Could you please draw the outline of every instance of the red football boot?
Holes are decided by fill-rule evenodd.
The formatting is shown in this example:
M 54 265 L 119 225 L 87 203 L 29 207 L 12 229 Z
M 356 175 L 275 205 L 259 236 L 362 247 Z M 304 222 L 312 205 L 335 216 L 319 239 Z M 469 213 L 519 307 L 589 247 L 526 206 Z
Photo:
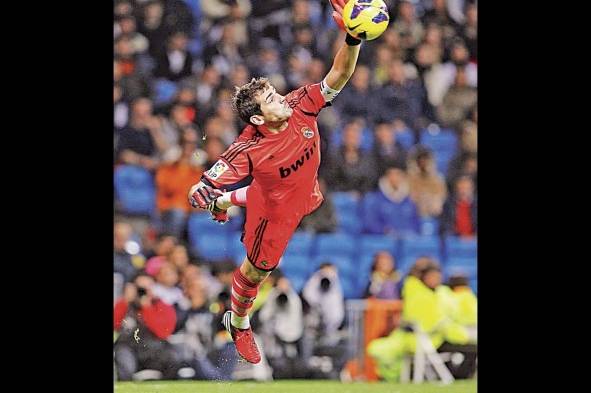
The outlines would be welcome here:
M 251 328 L 245 329 L 239 329 L 231 325 L 231 311 L 226 311 L 223 317 L 222 323 L 226 329 L 231 335 L 236 347 L 236 350 L 243 359 L 251 363 L 256 364 L 262 360 Z

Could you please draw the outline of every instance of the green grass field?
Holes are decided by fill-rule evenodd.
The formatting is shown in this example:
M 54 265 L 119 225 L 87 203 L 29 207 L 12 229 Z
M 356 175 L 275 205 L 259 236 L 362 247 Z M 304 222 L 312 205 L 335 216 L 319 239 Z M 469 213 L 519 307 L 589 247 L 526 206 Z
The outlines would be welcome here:
M 149 393 L 153 392 L 166 393 L 477 393 L 477 380 L 459 381 L 450 385 L 432 384 L 425 383 L 420 385 L 406 384 L 374 383 L 342 383 L 334 381 L 327 381 L 283 380 L 279 381 L 262 383 L 256 382 L 203 382 L 199 381 L 165 382 L 143 382 L 139 383 L 129 382 L 120 382 L 115 384 L 115 393 Z

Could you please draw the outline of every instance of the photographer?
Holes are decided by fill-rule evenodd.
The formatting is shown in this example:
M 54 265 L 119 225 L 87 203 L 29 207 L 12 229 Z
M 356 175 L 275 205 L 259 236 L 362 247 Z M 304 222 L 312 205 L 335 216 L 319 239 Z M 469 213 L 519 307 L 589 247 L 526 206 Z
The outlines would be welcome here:
M 307 282 L 303 288 L 302 295 L 305 301 L 305 329 L 304 350 L 310 367 L 316 371 L 310 378 L 323 378 L 338 379 L 339 373 L 347 359 L 347 350 L 344 344 L 345 339 L 344 332 L 340 330 L 344 322 L 345 314 L 344 297 L 336 266 L 331 263 L 323 263 Z
M 274 378 L 299 378 L 306 377 L 306 368 L 303 362 L 299 345 L 304 331 L 302 304 L 300 297 L 293 289 L 287 277 L 279 277 L 275 285 L 268 294 L 267 298 L 258 315 L 265 350 L 272 368 Z
M 119 299 L 115 305 L 114 312 L 114 328 L 119 334 L 114 346 L 116 368 L 119 381 L 131 380 L 137 371 L 148 369 L 156 370 L 162 373 L 163 379 L 175 379 L 177 375 L 178 365 L 175 354 L 171 346 L 166 340 L 174 330 L 176 322 L 176 314 L 173 307 L 166 304 L 153 295 L 152 289 L 154 282 L 152 277 L 144 273 L 139 273 L 132 282 L 126 285 L 123 298 Z
M 187 282 L 184 291 L 190 302 L 189 310 L 179 310 L 179 329 L 169 340 L 174 346 L 184 366 L 192 368 L 195 372 L 191 379 L 206 380 L 231 380 L 233 371 L 238 361 L 238 356 L 231 341 L 227 335 L 215 311 L 221 306 L 215 302 L 210 304 L 207 299 L 207 295 L 204 284 L 200 278 L 194 278 Z

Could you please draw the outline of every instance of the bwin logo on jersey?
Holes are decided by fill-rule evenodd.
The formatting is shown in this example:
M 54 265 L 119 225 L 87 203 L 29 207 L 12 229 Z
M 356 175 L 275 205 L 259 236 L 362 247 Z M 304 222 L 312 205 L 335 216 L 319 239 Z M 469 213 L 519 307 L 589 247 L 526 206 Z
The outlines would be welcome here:
M 303 127 L 301 130 L 303 134 L 304 137 L 308 139 L 312 138 L 314 136 L 314 132 L 309 128 L 307 127 Z
M 281 166 L 279 169 L 280 177 L 285 178 L 289 176 L 292 172 L 296 172 L 299 168 L 303 166 L 305 162 L 309 160 L 317 149 L 316 148 L 316 142 L 314 142 L 312 147 L 308 151 L 308 148 L 305 148 L 304 154 L 297 160 L 292 164 L 289 167 L 285 168 Z

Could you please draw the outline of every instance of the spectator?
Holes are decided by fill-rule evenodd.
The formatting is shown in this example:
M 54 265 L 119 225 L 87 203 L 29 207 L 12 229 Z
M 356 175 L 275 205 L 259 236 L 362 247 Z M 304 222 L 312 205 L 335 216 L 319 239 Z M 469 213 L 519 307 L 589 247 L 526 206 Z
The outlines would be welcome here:
M 477 59 L 477 8 L 476 4 L 472 3 L 466 5 L 466 19 L 465 23 L 461 28 L 461 36 L 465 43 L 468 50 L 469 54 L 470 61 L 476 63 Z
M 454 83 L 445 95 L 441 104 L 438 108 L 438 115 L 440 122 L 443 126 L 459 129 L 462 122 L 476 105 L 477 99 L 477 93 L 476 88 L 468 85 L 467 83 L 465 70 L 459 67 L 456 71 Z
M 295 378 L 301 376 L 305 370 L 305 364 L 301 359 L 301 355 L 298 344 L 304 333 L 303 308 L 301 299 L 291 286 L 289 281 L 286 277 L 282 277 L 277 280 L 275 287 L 270 292 L 259 313 L 260 330 L 266 354 L 273 371 L 274 378 Z
M 404 0 L 400 2 L 397 16 L 393 22 L 394 28 L 399 34 L 401 39 L 402 45 L 405 49 L 412 49 L 419 43 L 423 36 L 424 32 L 422 24 L 416 17 L 414 4 L 409 1 Z
M 192 75 L 192 69 L 193 59 L 192 54 L 187 50 L 188 38 L 186 34 L 180 31 L 171 35 L 168 39 L 167 47 L 165 52 L 160 54 L 157 58 L 156 68 L 154 72 L 154 76 L 168 79 L 169 80 L 175 82 Z
M 458 39 L 453 44 L 451 48 L 450 60 L 433 68 L 427 85 L 429 98 L 430 103 L 435 106 L 439 106 L 442 102 L 445 95 L 456 79 L 456 73 L 459 68 L 465 70 L 465 79 L 468 86 L 477 87 L 477 65 L 469 62 L 469 54 L 464 43 Z
M 149 55 L 153 58 L 159 56 L 165 46 L 168 35 L 170 34 L 167 23 L 163 23 L 164 9 L 162 2 L 157 0 L 153 0 L 145 3 L 145 5 L 141 8 L 138 29 L 139 32 L 148 39 L 149 44 L 148 51 Z
M 433 0 L 433 8 L 425 13 L 423 20 L 426 25 L 435 24 L 439 25 L 442 29 L 444 39 L 448 41 L 457 35 L 459 27 L 458 23 L 452 17 L 447 7 L 446 0 Z
M 240 64 L 244 64 L 244 54 L 237 41 L 237 36 L 235 32 L 236 26 L 234 23 L 225 23 L 222 28 L 221 37 L 205 49 L 203 55 L 206 65 L 213 65 L 222 76 L 229 76 L 233 68 Z
M 394 258 L 389 252 L 381 251 L 374 255 L 374 261 L 371 268 L 371 274 L 369 283 L 364 297 L 374 297 L 380 299 L 399 299 L 399 291 L 398 284 L 400 280 L 400 276 L 398 272 L 395 268 L 395 263 Z
M 389 167 L 379 181 L 378 190 L 365 195 L 363 202 L 363 221 L 364 229 L 367 233 L 384 234 L 419 234 L 419 215 L 415 204 L 410 197 L 410 188 L 406 173 L 404 169 L 399 167 Z
M 471 178 L 466 176 L 460 176 L 455 183 L 455 193 L 449 196 L 443 208 L 443 212 L 440 221 L 440 230 L 443 235 L 454 235 L 464 237 L 471 237 L 476 236 L 477 226 L 477 200 L 474 194 L 474 184 Z
M 337 152 L 333 153 L 329 159 L 325 176 L 332 191 L 352 191 L 363 193 L 371 189 L 375 183 L 376 164 L 371 155 L 361 150 L 361 141 L 363 125 L 363 120 L 359 119 L 354 119 L 345 125 L 342 132 L 343 138 L 343 145 Z
M 189 257 L 188 252 L 186 246 L 180 244 L 175 246 L 168 256 L 167 260 L 176 267 L 177 271 L 182 274 L 189 265 Z
M 118 381 L 130 381 L 136 372 L 146 369 L 158 370 L 165 379 L 176 379 L 180 364 L 173 348 L 166 340 L 173 332 L 176 324 L 176 314 L 174 308 L 156 297 L 153 293 L 152 288 L 154 284 L 153 278 L 144 274 L 139 274 L 132 283 L 126 283 L 124 297 L 118 300 L 114 308 L 114 328 L 119 334 L 115 343 L 115 364 Z
M 403 299 L 402 328 L 396 329 L 387 337 L 376 339 L 370 342 L 368 346 L 368 354 L 376 360 L 378 375 L 388 381 L 397 381 L 400 375 L 402 358 L 406 353 L 415 353 L 417 342 L 414 332 L 417 327 L 428 334 L 432 344 L 436 349 L 442 347 L 444 343 L 467 346 L 467 352 L 475 353 L 473 347 L 468 345 L 470 341 L 470 337 L 466 328 L 453 320 L 452 308 L 445 307 L 452 298 L 448 298 L 449 288 L 441 288 L 441 272 L 438 264 L 433 261 L 427 261 L 422 269 L 414 269 L 417 276 L 409 275 L 404 282 L 402 291 Z
M 323 178 L 319 178 L 319 185 L 321 193 L 324 195 L 324 200 L 318 209 L 311 214 L 303 218 L 300 225 L 302 229 L 315 233 L 326 233 L 335 232 L 337 225 L 337 220 L 335 208 L 330 195 L 327 189 L 326 182 Z
M 186 367 L 190 367 L 196 372 L 192 379 L 205 380 L 214 380 L 219 381 L 232 379 L 232 373 L 238 361 L 238 356 L 231 341 L 224 337 L 223 325 L 215 325 L 216 320 L 215 315 L 210 311 L 205 288 L 199 278 L 189 281 L 184 292 L 188 298 L 190 304 L 187 310 L 180 310 L 177 326 L 179 327 L 173 337 L 174 345 L 179 357 Z
M 467 151 L 461 151 L 450 163 L 447 178 L 447 186 L 451 194 L 454 192 L 454 185 L 457 179 L 462 176 L 466 176 L 471 178 L 474 184 L 477 184 L 477 154 Z
M 358 65 L 351 79 L 351 84 L 340 93 L 334 104 L 338 110 L 343 124 L 347 123 L 357 117 L 366 119 L 369 117 L 370 99 L 373 91 L 370 87 L 370 71 L 368 67 L 364 65 Z
M 132 233 L 132 228 L 130 224 L 123 222 L 117 222 L 114 226 L 114 272 L 122 275 L 125 283 L 131 281 L 137 272 L 136 267 L 133 262 L 133 255 L 128 250 L 128 242 L 130 241 Z M 136 242 L 137 249 L 139 250 L 139 246 Z M 143 265 L 143 257 L 140 261 Z
M 209 65 L 204 68 L 198 79 L 196 87 L 197 105 L 203 109 L 198 114 L 198 120 L 200 125 L 204 124 L 206 119 L 204 115 L 213 109 L 212 103 L 214 100 L 215 94 L 222 82 L 221 75 L 213 65 Z
M 121 130 L 118 143 L 118 152 L 117 156 L 120 162 L 124 164 L 138 165 L 150 170 L 156 169 L 159 161 L 158 156 L 160 151 L 164 151 L 167 146 L 161 133 L 161 122 L 152 113 L 152 104 L 150 100 L 146 98 L 141 98 L 133 102 L 131 119 L 128 126 Z
M 375 55 L 375 65 L 372 70 L 373 80 L 369 83 L 375 86 L 383 86 L 388 83 L 389 77 L 388 70 L 390 65 L 395 58 L 391 50 L 385 45 L 381 44 L 376 48 Z M 352 87 L 348 85 L 348 89 L 344 89 L 346 91 Z M 359 69 L 360 65 L 355 68 Z
M 131 15 L 125 15 L 118 20 L 119 36 L 126 36 L 130 39 L 133 49 L 135 53 L 143 53 L 147 51 L 149 44 L 148 40 L 141 33 L 137 32 L 137 27 L 135 18 Z
M 129 105 L 123 99 L 123 93 L 121 85 L 118 83 L 114 83 L 114 103 L 113 107 L 114 111 L 114 122 L 115 130 L 118 131 L 124 127 L 128 123 L 129 111 Z
M 371 116 L 374 122 L 390 122 L 397 118 L 401 119 L 408 127 L 412 128 L 419 127 L 420 125 L 433 118 L 432 109 L 427 99 L 426 90 L 419 79 L 408 79 L 405 75 L 404 65 L 400 60 L 395 60 L 390 63 L 388 70 L 388 82 L 376 91 L 371 106 L 373 112 Z
M 218 158 L 225 150 L 225 145 L 220 137 L 216 136 L 218 133 L 214 127 L 215 122 L 217 118 L 211 118 L 206 126 L 206 135 L 208 135 L 204 147 L 204 161 L 205 159 L 204 167 L 209 168 L 214 165 Z
M 419 213 L 422 217 L 437 217 L 441 214 L 443 205 L 445 201 L 447 193 L 445 182 L 443 178 L 437 171 L 432 152 L 428 149 L 421 146 L 417 146 L 414 151 L 409 162 L 408 170 L 410 190 L 410 197 L 417 206 Z
M 393 123 L 385 122 L 379 122 L 375 128 L 375 139 L 373 149 L 374 160 L 376 161 L 378 170 L 377 175 L 382 176 L 388 167 L 395 166 L 403 166 L 406 162 L 407 158 L 407 154 L 405 150 L 396 138 L 396 134 Z
M 179 281 L 179 275 L 176 266 L 166 260 L 162 265 L 158 271 L 156 277 L 156 282 L 152 288 L 154 295 L 167 304 L 182 308 L 186 308 L 186 299 L 183 295 L 182 290 L 178 287 Z
M 161 224 L 161 232 L 170 234 L 178 238 L 183 237 L 187 219 L 192 210 L 190 205 L 187 200 L 186 191 L 203 173 L 203 168 L 196 161 L 195 154 L 197 150 L 198 140 L 195 130 L 188 130 L 183 133 L 181 145 L 181 153 L 179 158 L 172 163 L 163 165 L 158 168 L 155 179 L 157 190 L 157 207 L 160 214 Z
M 330 340 L 334 340 L 344 320 L 345 315 L 344 298 L 336 267 L 330 263 L 324 263 L 319 266 L 317 271 L 310 277 L 304 286 L 301 294 L 310 307 L 310 314 L 314 316 L 308 319 L 315 320 L 310 325 L 315 331 L 318 337 L 325 337 Z

